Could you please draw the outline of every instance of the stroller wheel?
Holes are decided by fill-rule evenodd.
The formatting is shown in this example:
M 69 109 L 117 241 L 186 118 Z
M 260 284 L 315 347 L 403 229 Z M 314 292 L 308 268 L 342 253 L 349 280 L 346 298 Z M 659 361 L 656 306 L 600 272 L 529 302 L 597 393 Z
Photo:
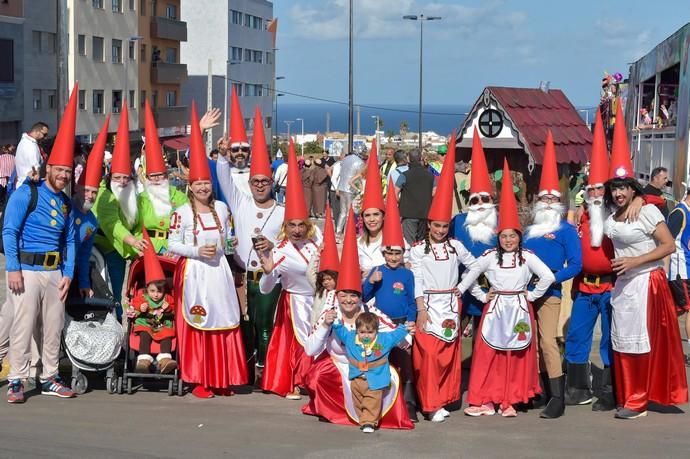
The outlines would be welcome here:
M 118 376 L 117 379 L 117 389 L 116 389 L 118 394 L 122 394 L 123 392 L 123 378 L 122 376 Z
M 113 394 L 117 392 L 117 378 L 110 376 L 109 375 L 106 379 L 106 387 L 107 391 L 109 394 Z
M 127 377 L 127 386 L 126 388 L 127 394 L 131 395 L 133 393 L 132 386 L 132 378 Z
M 84 394 L 88 389 L 88 381 L 85 375 L 81 372 L 72 378 L 71 385 L 72 390 L 77 394 L 80 395 Z
M 177 384 L 177 394 L 178 396 L 182 396 L 184 395 L 184 391 L 183 382 L 181 379 L 178 379 Z
M 168 383 L 168 396 L 170 396 L 174 395 L 174 382 L 171 378 Z

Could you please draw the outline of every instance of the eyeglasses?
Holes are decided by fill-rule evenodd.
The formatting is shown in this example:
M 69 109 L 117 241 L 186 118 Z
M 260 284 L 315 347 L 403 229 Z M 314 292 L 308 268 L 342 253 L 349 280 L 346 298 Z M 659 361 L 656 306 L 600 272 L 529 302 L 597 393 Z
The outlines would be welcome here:
M 470 205 L 475 205 L 479 204 L 480 200 L 483 203 L 487 203 L 487 204 L 491 202 L 491 197 L 486 195 L 482 195 L 478 197 L 477 196 L 473 197 L 469 200 Z
M 252 179 L 251 181 L 251 185 L 256 186 L 266 186 L 270 184 L 271 182 L 271 180 L 267 179 Z
M 245 153 L 249 153 L 250 149 L 248 146 L 234 146 L 236 147 L 231 147 L 230 151 L 233 153 L 237 153 L 241 151 Z
M 560 202 L 560 198 L 554 195 L 543 195 L 538 198 L 540 202 L 549 203 L 553 203 Z

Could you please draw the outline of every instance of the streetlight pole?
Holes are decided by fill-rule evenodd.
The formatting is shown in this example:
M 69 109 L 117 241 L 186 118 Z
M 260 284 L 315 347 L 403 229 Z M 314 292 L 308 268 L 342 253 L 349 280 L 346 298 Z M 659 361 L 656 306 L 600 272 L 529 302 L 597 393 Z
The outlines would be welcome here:
M 288 143 L 289 145 L 290 137 L 290 125 L 295 121 L 284 121 L 284 122 L 287 126 L 287 131 Z
M 354 151 L 353 146 L 354 109 L 353 102 L 353 0 L 349 0 L 349 84 L 348 107 L 348 154 Z
M 230 83 L 230 72 L 229 70 L 231 65 L 235 65 L 240 63 L 240 61 L 236 61 L 228 60 L 226 62 L 226 66 L 224 86 L 224 122 L 223 135 L 226 136 L 228 128 L 228 85 L 232 83 Z M 211 107 L 208 107 L 209 110 Z
M 422 117 L 423 95 L 423 27 L 424 21 L 440 20 L 443 18 L 439 16 L 424 16 L 424 14 L 418 15 L 407 15 L 403 16 L 404 20 L 420 21 L 420 36 L 419 81 L 419 98 L 418 121 L 419 128 L 418 145 L 420 152 L 422 151 L 422 134 L 423 130 Z
M 296 118 L 296 121 L 300 121 L 301 123 L 301 140 L 300 144 L 301 156 L 303 159 L 304 155 L 304 150 L 303 152 L 304 146 L 304 120 L 301 118 Z
M 372 115 L 371 118 L 375 119 L 375 124 L 376 122 L 375 129 L 375 135 L 374 142 L 376 143 L 377 149 L 377 153 L 380 149 L 379 134 L 378 134 L 380 127 L 379 129 L 380 117 L 377 115 Z
M 285 95 L 281 93 L 279 94 L 276 88 L 276 81 L 281 80 L 286 78 L 283 76 L 276 76 L 274 79 L 273 91 L 274 99 L 274 107 L 275 105 L 273 119 L 271 129 L 274 134 L 276 141 L 276 151 L 272 152 L 275 154 L 277 153 L 279 141 L 278 125 L 278 97 Z

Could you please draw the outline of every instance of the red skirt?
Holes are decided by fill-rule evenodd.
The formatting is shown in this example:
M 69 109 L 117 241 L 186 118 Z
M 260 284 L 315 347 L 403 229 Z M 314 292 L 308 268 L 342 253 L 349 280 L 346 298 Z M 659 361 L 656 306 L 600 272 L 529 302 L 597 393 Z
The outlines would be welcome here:
M 306 355 L 302 346 L 297 340 L 295 336 L 291 317 L 290 300 L 292 294 L 283 290 L 280 295 L 278 303 L 274 327 L 272 332 L 267 351 L 264 370 L 260 385 L 261 389 L 284 397 L 293 391 L 295 387 L 305 387 L 306 375 L 312 364 L 312 358 Z
M 420 403 L 422 412 L 430 413 L 461 399 L 461 340 L 459 336 L 454 342 L 448 343 L 418 329 L 414 341 L 412 360 L 418 398 Z
M 328 353 L 324 352 L 314 363 L 306 378 L 306 386 L 310 394 L 309 402 L 302 409 L 303 414 L 321 417 L 329 422 L 336 424 L 356 426 L 358 424 L 348 416 L 345 406 L 342 377 Z M 379 423 L 379 428 L 398 429 L 413 429 L 401 391 L 400 389 L 392 408 L 384 414 Z
M 676 405 L 688 402 L 688 391 L 682 346 L 674 302 L 663 270 L 658 269 L 650 274 L 647 309 L 647 325 L 650 342 L 651 352 L 643 354 L 634 354 L 614 352 L 614 366 L 615 376 L 614 383 L 617 401 L 619 405 L 638 411 L 646 411 L 648 400 L 663 405 Z
M 485 315 L 482 315 L 474 345 L 467 399 L 467 404 L 477 406 L 490 403 L 499 404 L 503 408 L 519 403 L 526 403 L 537 394 L 541 393 L 536 348 L 536 341 L 537 337 L 533 334 L 531 342 L 527 348 L 519 351 L 497 351 L 484 342 L 481 333 Z M 536 330 L 533 309 L 529 304 L 532 330 Z

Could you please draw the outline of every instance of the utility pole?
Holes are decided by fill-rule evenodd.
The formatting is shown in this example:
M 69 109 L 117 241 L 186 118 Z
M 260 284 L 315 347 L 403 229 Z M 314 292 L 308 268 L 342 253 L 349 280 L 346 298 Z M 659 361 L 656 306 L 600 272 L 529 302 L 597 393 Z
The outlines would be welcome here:
M 329 133 L 330 131 L 330 112 L 327 112 L 326 115 L 326 133 Z
M 212 59 L 208 59 L 208 66 L 207 89 L 207 111 L 213 107 L 212 94 Z M 212 129 L 209 129 L 207 134 L 206 145 L 206 149 L 209 153 L 213 148 L 213 136 Z M 193 120 L 197 122 L 199 121 Z
M 67 0 L 59 0 L 56 2 L 57 8 L 57 22 L 56 33 L 57 57 L 56 61 L 57 85 L 56 89 L 57 103 L 57 121 L 59 125 L 61 118 L 69 97 L 68 61 L 68 15 Z
M 346 154 L 353 152 L 353 132 L 354 122 L 353 117 L 354 113 L 353 106 L 353 0 L 349 0 L 349 85 L 348 108 L 348 150 Z
M 361 124 L 361 107 L 359 106 L 357 106 L 357 135 L 360 136 L 361 134 L 361 128 L 360 130 Z

